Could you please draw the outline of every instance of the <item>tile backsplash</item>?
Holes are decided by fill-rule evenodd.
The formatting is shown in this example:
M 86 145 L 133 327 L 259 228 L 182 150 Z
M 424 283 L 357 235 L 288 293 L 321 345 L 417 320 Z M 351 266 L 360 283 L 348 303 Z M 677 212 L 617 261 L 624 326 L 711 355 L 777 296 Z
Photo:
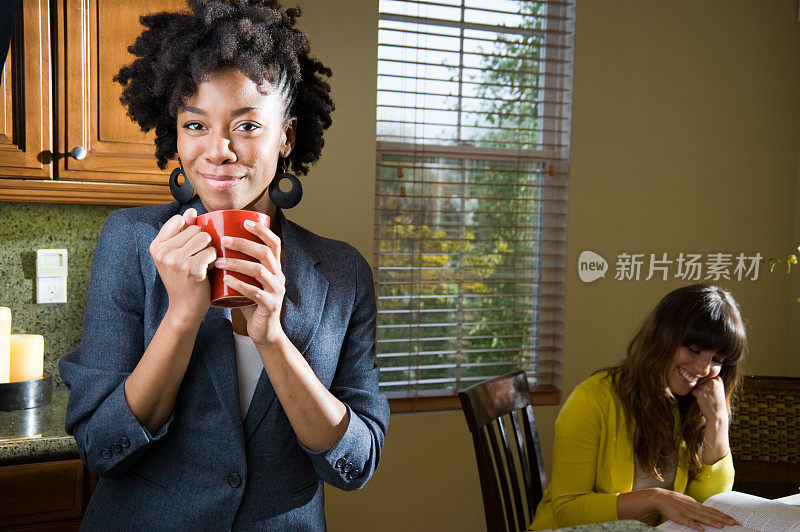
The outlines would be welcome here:
M 45 340 L 45 370 L 53 375 L 55 386 L 64 387 L 58 373 L 58 360 L 79 345 L 93 254 L 102 225 L 109 213 L 120 207 L 114 206 L 101 206 L 31 203 L 0 203 L 0 306 L 10 307 L 12 311 L 12 333 L 42 334 Z M 68 250 L 67 304 L 37 304 L 35 296 L 36 284 L 36 250 L 43 248 L 63 248 Z

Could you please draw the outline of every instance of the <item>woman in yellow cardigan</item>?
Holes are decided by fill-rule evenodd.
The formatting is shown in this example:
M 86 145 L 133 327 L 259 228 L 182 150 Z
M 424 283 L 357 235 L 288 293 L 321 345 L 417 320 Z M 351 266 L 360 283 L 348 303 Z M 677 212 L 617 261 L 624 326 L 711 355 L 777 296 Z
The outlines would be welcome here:
M 537 509 L 531 530 L 622 519 L 638 519 L 654 524 L 666 517 L 701 532 L 704 524 L 719 528 L 736 522 L 729 516 L 699 504 L 711 495 L 732 489 L 734 473 L 728 440 L 731 396 L 741 381 L 740 364 L 746 348 L 746 335 L 738 306 L 730 293 L 720 288 L 706 285 L 692 285 L 673 291 L 662 299 L 630 342 L 625 360 L 620 365 L 598 372 L 577 387 L 564 404 L 556 421 L 552 478 Z

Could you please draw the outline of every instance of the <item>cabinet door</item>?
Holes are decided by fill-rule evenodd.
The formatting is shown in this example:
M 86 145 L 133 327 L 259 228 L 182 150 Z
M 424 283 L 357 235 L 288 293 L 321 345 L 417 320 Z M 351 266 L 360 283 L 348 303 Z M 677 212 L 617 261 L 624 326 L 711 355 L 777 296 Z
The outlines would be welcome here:
M 0 467 L 0 492 L 4 504 L 0 506 L 0 530 L 11 526 L 80 519 L 83 513 L 84 503 L 84 468 L 80 459 L 7 466 Z
M 52 166 L 49 161 L 52 143 L 51 106 L 51 82 L 49 5 L 47 0 L 22 0 L 19 5 L 8 56 L 5 61 L 0 84 L 0 171 L 0 180 L 9 177 L 19 177 L 48 179 L 52 178 Z
M 153 133 L 145 134 L 128 118 L 120 100 L 121 86 L 111 80 L 120 67 L 131 62 L 133 57 L 126 49 L 143 30 L 138 18 L 143 14 L 160 11 L 186 9 L 184 0 L 65 0 L 60 3 L 59 21 L 58 60 L 65 74 L 59 78 L 58 91 L 60 132 L 58 142 L 59 154 L 66 154 L 78 145 L 87 151 L 85 159 L 77 160 L 68 156 L 58 158 L 58 180 L 64 182 L 82 182 L 84 190 L 93 190 L 102 197 L 113 198 L 113 203 L 160 203 L 172 200 L 167 187 L 168 172 L 157 169 L 154 154 Z

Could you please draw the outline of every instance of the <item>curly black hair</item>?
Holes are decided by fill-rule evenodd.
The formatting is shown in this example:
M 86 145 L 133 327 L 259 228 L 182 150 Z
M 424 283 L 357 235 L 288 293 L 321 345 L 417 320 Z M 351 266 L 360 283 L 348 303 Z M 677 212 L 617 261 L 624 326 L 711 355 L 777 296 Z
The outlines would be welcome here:
M 127 108 L 127 113 L 145 132 L 155 129 L 156 159 L 162 171 L 177 152 L 177 114 L 201 83 L 208 80 L 214 72 L 231 67 L 238 69 L 259 86 L 266 81 L 278 85 L 287 97 L 286 117 L 297 117 L 295 145 L 289 157 L 292 170 L 306 175 L 310 165 L 319 159 L 324 142 L 323 133 L 331 124 L 331 112 L 335 109 L 330 94 L 330 86 L 324 78 L 332 76 L 331 70 L 309 54 L 310 48 L 307 35 L 294 27 L 301 10 L 299 6 L 282 11 L 277 0 L 188 0 L 189 12 L 163 12 L 139 17 L 146 29 L 127 50 L 138 58 L 120 70 L 113 80 L 123 85 L 121 101 Z

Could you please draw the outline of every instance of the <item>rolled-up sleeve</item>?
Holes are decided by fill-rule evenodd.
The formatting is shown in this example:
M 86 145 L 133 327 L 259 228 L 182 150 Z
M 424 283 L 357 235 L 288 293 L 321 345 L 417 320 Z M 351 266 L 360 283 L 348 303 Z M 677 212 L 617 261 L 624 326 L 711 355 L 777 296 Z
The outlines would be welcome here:
M 153 436 L 136 419 L 128 406 L 124 393 L 124 383 L 144 353 L 143 312 L 145 290 L 141 273 L 138 249 L 133 223 L 121 211 L 111 213 L 104 225 L 95 251 L 84 319 L 82 340 L 77 350 L 64 357 L 59 364 L 60 376 L 71 390 L 66 415 L 66 432 L 74 435 L 81 458 L 90 470 L 101 475 L 112 475 L 126 471 L 151 443 L 166 434 L 171 419 Z
M 731 490 L 734 482 L 734 467 L 731 453 L 729 453 L 714 464 L 704 464 L 694 480 L 689 482 L 686 490 L 686 494 L 701 502 L 714 495 Z
M 378 388 L 379 371 L 375 360 L 376 338 L 376 304 L 371 270 L 367 262 L 358 252 L 351 248 L 355 256 L 352 262 L 355 268 L 356 288 L 353 309 L 339 356 L 338 366 L 330 388 L 331 393 L 346 405 L 350 421 L 342 438 L 329 449 L 317 452 L 304 448 L 320 478 L 330 484 L 345 490 L 359 489 L 370 479 L 377 467 L 388 427 L 389 415 L 388 401 Z

